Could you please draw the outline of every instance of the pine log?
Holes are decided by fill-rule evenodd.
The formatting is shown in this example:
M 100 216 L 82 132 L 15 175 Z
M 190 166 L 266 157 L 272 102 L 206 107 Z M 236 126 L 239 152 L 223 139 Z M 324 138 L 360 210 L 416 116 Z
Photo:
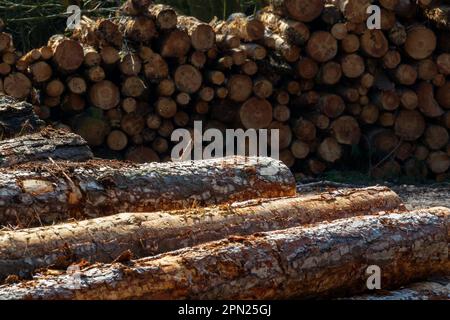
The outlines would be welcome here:
M 424 59 L 431 55 L 436 48 L 437 42 L 436 36 L 434 32 L 424 26 L 419 25 L 412 28 L 407 32 L 407 36 L 404 48 L 407 54 L 414 59 Z
M 29 165 L 12 170 L 8 169 L 1 172 L 4 181 L 3 185 L 11 190 L 1 195 L 0 223 L 27 226 L 35 226 L 73 218 L 105 216 L 118 212 L 140 212 L 183 208 L 194 205 L 204 205 L 234 201 L 257 197 L 265 197 L 286 196 L 295 194 L 295 183 L 288 169 L 278 161 L 269 158 L 253 159 L 238 158 L 207 160 L 197 162 L 132 165 L 107 161 L 88 162 L 84 164 L 74 164 L 59 162 L 53 165 Z M 34 188 L 22 188 L 30 183 Z M 279 172 L 275 176 L 267 172 Z M 189 186 L 189 181 L 197 182 Z
M 48 46 L 53 49 L 53 60 L 59 70 L 63 72 L 72 72 L 78 69 L 82 64 L 84 60 L 84 54 L 83 49 L 79 42 L 66 38 L 60 35 L 55 35 L 49 39 Z
M 238 102 L 243 102 L 247 100 L 250 96 L 252 92 L 253 88 L 253 84 L 251 78 L 246 75 L 242 75 L 237 74 L 230 76 L 227 82 L 228 96 L 231 100 Z
M 418 105 L 421 112 L 426 116 L 431 118 L 438 117 L 445 113 L 436 100 L 434 96 L 434 88 L 432 84 L 425 82 L 421 82 L 416 89 L 416 91 L 418 98 Z
M 272 120 L 272 106 L 270 102 L 265 99 L 254 97 L 252 97 L 243 103 L 239 111 L 239 119 L 243 126 L 247 129 L 259 129 L 268 127 Z
M 264 200 L 253 200 L 215 207 L 189 209 L 149 213 L 126 213 L 100 218 L 45 227 L 3 232 L 0 237 L 0 280 L 13 273 L 22 277 L 27 276 L 36 269 L 49 266 L 67 268 L 69 264 L 83 259 L 92 263 L 99 262 L 110 263 L 123 252 L 130 250 L 135 258 L 141 258 L 196 245 L 207 242 L 222 239 L 232 235 L 245 235 L 308 224 L 376 213 L 380 211 L 389 211 L 402 208 L 401 200 L 394 192 L 384 187 L 374 187 L 365 189 L 345 189 L 335 195 L 334 191 L 309 196 Z
M 160 4 L 154 4 L 156 5 L 152 5 L 149 9 L 150 14 L 153 16 L 156 22 L 158 29 L 163 30 L 167 30 L 174 29 L 177 25 L 177 15 L 175 11 L 172 7 L 166 5 Z
M 361 134 L 361 130 L 358 123 L 354 117 L 344 115 L 340 117 L 332 122 L 330 126 L 331 131 L 333 135 L 339 143 L 343 144 L 354 145 L 360 142 Z
M 309 38 L 310 34 L 309 28 L 302 22 L 293 20 L 285 19 L 267 10 L 262 10 L 256 13 L 257 19 L 261 21 L 266 27 L 270 29 L 275 33 L 286 39 L 288 43 L 298 46 L 304 45 Z
M 355 217 L 307 227 L 299 227 L 244 236 L 237 236 L 143 259 L 131 261 L 127 263 L 97 264 L 81 270 L 80 288 L 71 288 L 67 286 L 73 274 L 44 275 L 33 280 L 17 284 L 4 285 L 0 287 L 0 297 L 4 299 L 162 299 L 274 299 L 327 297 L 341 295 L 347 296 L 362 293 L 367 290 L 367 268 L 371 265 L 382 266 L 381 282 L 385 289 L 395 288 L 404 284 L 448 271 L 448 248 L 449 208 L 433 208 L 404 214 L 395 213 L 378 216 Z M 386 250 L 390 253 L 387 257 Z
M 178 26 L 185 28 L 191 39 L 192 46 L 197 50 L 202 51 L 206 51 L 210 49 L 214 46 L 215 42 L 215 34 L 213 29 L 210 25 L 206 24 L 195 18 L 190 16 L 178 16 Z
M 389 291 L 383 290 L 379 292 L 346 298 L 345 300 L 351 300 L 390 301 L 394 300 L 398 301 L 400 300 L 404 301 L 429 300 L 450 300 L 450 276 L 444 277 L 432 278 L 422 282 L 416 282 L 395 290 Z
M 367 10 L 368 6 L 371 4 L 371 0 L 338 0 L 337 3 L 346 20 L 353 23 L 361 23 L 366 21 L 368 15 Z
M 345 108 L 345 104 L 343 100 L 339 95 L 333 94 L 325 94 L 320 97 L 320 98 L 318 102 L 317 107 L 323 114 L 330 118 L 335 118 L 339 116 L 344 112 Z
M 91 101 L 93 105 L 99 108 L 106 110 L 112 109 L 118 105 L 120 101 L 120 93 L 118 88 L 115 84 L 108 80 L 103 80 L 92 85 L 89 91 L 89 96 Z
M 320 0 L 271 0 L 270 3 L 274 11 L 281 15 L 290 17 L 291 18 L 303 22 L 310 22 L 318 17 L 321 13 L 324 8 L 324 1 Z
M 360 38 L 361 48 L 369 57 L 379 58 L 385 55 L 389 49 L 388 42 L 381 30 L 373 29 L 371 30 L 366 30 Z
M 424 136 L 424 141 L 428 148 L 432 150 L 438 150 L 443 148 L 448 144 L 449 140 L 449 135 L 448 131 L 449 130 L 444 127 L 437 125 L 432 125 L 429 125 L 425 131 Z
M 337 53 L 337 48 L 338 46 L 337 41 L 330 33 L 323 31 L 317 31 L 312 33 L 307 43 L 306 51 L 310 57 L 318 62 L 325 62 L 332 59 Z
M 450 81 L 447 81 L 446 83 L 437 89 L 435 97 L 436 100 L 442 108 L 446 109 L 450 109 Z
M 46 124 L 34 113 L 32 105 L 26 102 L 21 102 L 12 97 L 0 95 L 0 140 L 12 138 L 25 134 L 38 131 Z
M 182 58 L 186 56 L 189 51 L 191 47 L 191 40 L 186 31 L 175 29 L 162 37 L 160 47 L 160 53 L 162 57 L 169 58 Z
M 21 100 L 25 100 L 30 94 L 32 90 L 32 84 L 28 77 L 21 73 L 17 72 L 13 72 L 4 78 L 3 83 L 3 89 L 6 94 L 13 97 Z
M 251 17 L 246 17 L 242 15 L 236 15 L 231 17 L 230 21 L 223 21 L 218 23 L 214 28 L 216 33 L 219 33 L 227 35 L 233 35 L 238 36 L 242 40 L 248 42 L 259 40 L 263 39 L 265 26 L 262 22 L 258 20 Z
M 189 64 L 185 64 L 178 67 L 175 72 L 174 77 L 175 84 L 178 90 L 190 94 L 194 93 L 199 90 L 202 84 L 203 79 L 201 74 L 198 69 Z
M 56 160 L 85 161 L 94 157 L 85 140 L 75 134 L 61 130 L 55 130 L 47 128 L 40 132 L 2 141 L 0 143 L 0 167 L 9 167 L 17 164 L 36 161 L 48 161 L 49 158 Z
M 417 111 L 413 110 L 401 110 L 398 115 L 395 122 L 395 132 L 398 136 L 407 141 L 413 141 L 419 138 L 424 133 L 426 124 L 425 125 L 425 120 L 423 116 Z
M 342 73 L 341 64 L 338 63 L 333 61 L 328 61 L 330 62 L 327 62 L 321 66 L 318 75 L 318 79 L 320 83 L 328 85 L 333 85 L 337 83 L 338 83 L 342 76 Z
M 153 19 L 147 16 L 137 16 L 139 17 L 134 17 L 123 22 L 124 28 L 124 35 L 129 39 L 136 42 L 141 43 L 147 43 L 157 36 L 157 32 L 156 25 Z

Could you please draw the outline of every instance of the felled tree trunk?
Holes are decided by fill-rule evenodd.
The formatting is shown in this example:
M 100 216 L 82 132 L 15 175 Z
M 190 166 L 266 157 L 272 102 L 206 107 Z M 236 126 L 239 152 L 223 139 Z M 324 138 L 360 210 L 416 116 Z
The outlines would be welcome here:
M 0 167 L 9 167 L 21 163 L 37 161 L 46 161 L 50 158 L 55 160 L 85 161 L 93 158 L 93 155 L 86 141 L 78 135 L 65 131 L 59 130 L 55 130 L 48 128 L 36 133 L 6 140 L 0 142 Z
M 88 267 L 75 278 L 73 274 L 43 275 L 30 282 L 0 286 L 0 299 L 127 299 L 137 298 L 148 299 L 275 299 L 325 297 L 340 294 L 350 295 L 366 291 L 367 268 L 372 265 L 381 266 L 381 284 L 387 289 L 439 273 L 448 272 L 448 236 L 450 212 L 448 208 L 437 208 L 405 214 L 393 214 L 350 218 L 308 227 L 299 227 L 251 235 L 245 237 L 237 236 L 148 258 L 131 261 L 127 263 L 99 264 Z
M 84 259 L 90 262 L 111 262 L 123 252 L 130 250 L 136 259 L 224 238 L 231 235 L 246 235 L 258 232 L 281 229 L 318 222 L 399 209 L 403 207 L 400 198 L 392 191 L 384 187 L 374 187 L 365 189 L 349 189 L 337 193 L 333 191 L 311 196 L 240 202 L 227 206 L 187 209 L 176 211 L 149 213 L 126 213 L 95 219 L 46 227 L 3 232 L 0 236 L 0 280 L 11 274 L 28 277 L 34 269 L 51 266 L 65 268 L 71 263 Z
M 0 96 L 0 140 L 14 137 L 20 135 L 38 131 L 46 124 L 33 112 L 33 106 L 26 102 L 20 102 L 14 98 L 7 96 Z
M 450 277 L 449 276 L 422 282 L 414 283 L 398 290 L 388 291 L 384 290 L 378 293 L 364 295 L 351 297 L 349 300 L 423 300 L 450 300 Z
M 105 216 L 120 212 L 142 212 L 160 210 L 178 209 L 195 206 L 202 206 L 258 198 L 266 198 L 282 196 L 290 196 L 295 194 L 295 181 L 288 168 L 279 161 L 269 158 L 254 158 L 231 157 L 223 159 L 207 160 L 192 162 L 133 164 L 126 164 L 113 161 L 92 161 L 81 164 L 60 162 L 53 164 L 28 164 L 18 167 L 14 170 L 0 170 L 0 182 L 3 191 L 0 195 L 0 224 L 6 225 L 37 226 L 67 219 Z

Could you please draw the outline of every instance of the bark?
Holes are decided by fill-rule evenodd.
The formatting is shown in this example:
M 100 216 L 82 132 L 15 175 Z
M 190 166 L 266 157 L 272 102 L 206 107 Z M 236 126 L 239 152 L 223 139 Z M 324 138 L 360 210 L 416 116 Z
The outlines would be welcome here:
M 366 291 L 366 270 L 371 265 L 378 265 L 383 269 L 381 282 L 385 289 L 391 289 L 413 281 L 448 271 L 449 208 L 434 208 L 403 214 L 396 213 L 377 216 L 356 217 L 305 227 L 299 227 L 245 236 L 233 236 L 225 240 L 217 241 L 126 263 L 96 264 L 80 270 L 79 287 L 73 286 L 73 274 L 49 275 L 38 277 L 34 280 L 0 287 L 0 298 L 5 299 L 208 299 L 266 299 L 311 298 L 358 294 Z
M 252 41 L 259 40 L 263 39 L 265 26 L 262 22 L 254 18 L 238 15 L 227 21 L 223 21 L 217 24 L 214 28 L 216 33 L 227 35 L 233 35 L 238 36 L 241 40 L 249 42 Z
M 84 161 L 93 158 L 93 155 L 85 140 L 75 134 L 60 130 L 55 130 L 48 128 L 36 133 L 22 136 L 0 142 L 0 167 L 9 167 L 17 164 L 36 161 L 46 161 L 50 158 L 56 160 Z
M 275 159 L 263 158 L 257 162 L 255 158 L 246 159 L 238 157 L 221 160 L 207 160 L 196 162 L 134 165 L 108 161 L 93 161 L 82 164 L 73 164 L 61 162 L 50 165 L 31 164 L 18 167 L 14 170 L 2 170 L 3 187 L 1 196 L 2 204 L 0 208 L 1 224 L 10 224 L 26 226 L 33 226 L 66 220 L 70 218 L 80 218 L 104 216 L 120 212 L 140 212 L 183 208 L 195 205 L 201 206 L 248 199 L 256 197 L 269 197 L 295 195 L 295 183 L 288 169 Z M 24 183 L 34 184 L 34 188 L 24 188 Z M 278 174 L 272 176 L 270 172 Z
M 402 208 L 401 200 L 395 193 L 383 186 L 364 189 L 353 189 L 343 190 L 336 197 L 332 191 L 318 195 L 267 200 L 247 201 L 226 206 L 151 213 L 125 213 L 97 219 L 37 228 L 3 232 L 0 238 L 0 279 L 12 274 L 16 274 L 22 277 L 27 276 L 36 269 L 50 266 L 66 268 L 71 263 L 84 259 L 92 263 L 99 262 L 111 262 L 123 252 L 130 250 L 135 258 L 150 256 L 224 238 L 233 235 L 249 235 L 257 232 L 268 231 L 362 215 L 366 215 L 381 211 L 387 211 Z
M 450 276 L 442 277 L 427 279 L 426 281 L 413 283 L 399 289 L 390 291 L 382 290 L 380 293 L 368 294 L 347 298 L 347 300 L 378 300 L 382 301 L 401 300 L 406 300 L 410 301 L 417 300 L 450 300 Z
M 11 138 L 21 135 L 38 131 L 46 124 L 41 120 L 38 117 L 33 110 L 33 106 L 26 102 L 21 102 L 12 97 L 6 96 L 0 96 L 0 140 Z

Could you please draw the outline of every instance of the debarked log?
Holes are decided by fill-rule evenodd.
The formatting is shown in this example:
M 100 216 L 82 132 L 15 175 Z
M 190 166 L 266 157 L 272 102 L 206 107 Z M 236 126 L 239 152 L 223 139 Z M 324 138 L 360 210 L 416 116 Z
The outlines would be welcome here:
M 149 213 L 125 213 L 94 219 L 45 227 L 0 232 L 0 281 L 13 273 L 26 278 L 36 269 L 44 267 L 61 268 L 65 269 L 71 264 L 83 259 L 89 262 L 111 262 L 125 251 L 130 250 L 135 258 L 140 258 L 225 238 L 232 235 L 247 235 L 258 232 L 284 229 L 295 226 L 362 215 L 369 215 L 380 211 L 403 210 L 402 202 L 396 193 L 385 187 L 372 187 L 363 189 L 349 189 L 322 193 L 318 195 L 300 196 L 276 199 L 260 199 L 206 208 L 194 208 L 175 211 L 164 211 Z
M 39 226 L 73 218 L 77 219 L 110 215 L 120 212 L 147 212 L 159 210 L 169 210 L 247 200 L 254 198 L 266 198 L 295 195 L 295 179 L 287 167 L 280 161 L 270 158 L 263 158 L 227 157 L 229 158 L 182 162 L 135 164 L 104 160 L 96 160 L 80 163 L 57 162 L 53 163 L 30 163 L 6 169 L 0 169 L 0 225 Z
M 0 167 L 7 167 L 22 163 L 36 161 L 60 160 L 81 161 L 85 161 L 93 158 L 92 152 L 84 139 L 80 136 L 73 133 L 62 130 L 54 130 L 49 127 L 37 133 L 26 135 L 11 139 L 0 141 Z
M 399 289 L 391 291 L 380 290 L 373 294 L 368 294 L 347 298 L 350 300 L 386 300 L 384 301 L 393 300 L 450 300 L 450 276 L 447 276 L 411 284 Z
M 247 236 L 237 236 L 126 263 L 98 264 L 87 267 L 77 272 L 63 273 L 59 275 L 43 274 L 30 281 L 0 286 L 0 299 L 209 299 L 274 299 L 323 297 L 339 295 L 347 296 L 367 291 L 367 268 L 374 264 L 381 268 L 381 282 L 386 290 L 417 280 L 449 271 L 448 247 L 450 210 L 446 208 L 435 208 L 410 213 L 396 213 L 377 216 L 356 217 L 307 227 L 298 227 Z

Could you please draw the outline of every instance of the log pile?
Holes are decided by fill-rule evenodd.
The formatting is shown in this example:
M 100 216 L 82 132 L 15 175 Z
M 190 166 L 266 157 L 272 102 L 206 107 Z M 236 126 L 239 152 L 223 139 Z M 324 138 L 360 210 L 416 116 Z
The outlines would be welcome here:
M 295 171 L 316 176 L 328 169 L 356 165 L 354 157 L 361 153 L 369 155 L 361 161 L 375 178 L 395 177 L 401 174 L 421 179 L 433 177 L 440 181 L 448 178 L 450 163 L 449 131 L 450 127 L 450 48 L 448 44 L 449 30 L 435 24 L 419 25 L 428 19 L 433 20 L 431 12 L 445 8 L 440 4 L 409 0 L 377 1 L 343 0 L 328 2 L 317 0 L 273 0 L 269 6 L 249 17 L 236 13 L 226 21 L 216 21 L 206 24 L 192 17 L 178 15 L 172 8 L 164 5 L 151 5 L 149 1 L 128 0 L 122 9 L 121 18 L 92 20 L 84 16 L 81 24 L 70 39 L 57 35 L 50 39 L 47 46 L 30 51 L 19 58 L 14 58 L 12 40 L 6 33 L 0 33 L 0 48 L 4 69 L 0 82 L 7 94 L 39 103 L 39 116 L 58 127 L 69 128 L 86 139 L 96 155 L 106 158 L 125 159 L 138 162 L 165 161 L 170 159 L 170 152 L 176 142 L 171 142 L 171 134 L 176 127 L 192 130 L 194 121 L 202 121 L 204 128 L 280 129 L 280 159 Z M 381 29 L 367 30 L 367 8 L 371 2 L 381 7 Z M 39 91 L 39 99 L 32 93 L 31 85 Z M 439 20 L 446 21 L 445 14 L 441 14 Z
M 35 279 L 21 283 L 0 286 L 0 298 L 7 299 L 276 299 L 324 297 L 362 293 L 366 290 L 366 268 L 371 265 L 378 265 L 383 269 L 381 282 L 386 289 L 395 288 L 418 279 L 448 272 L 450 266 L 448 256 L 450 210 L 445 208 L 436 208 L 427 210 L 402 214 L 394 213 L 376 216 L 355 217 L 309 226 L 294 227 L 289 229 L 259 233 L 248 236 L 234 236 L 221 240 L 145 258 L 130 261 L 129 256 L 108 264 L 98 263 L 85 268 L 78 275 L 78 282 L 74 283 L 73 273 L 40 273 Z

